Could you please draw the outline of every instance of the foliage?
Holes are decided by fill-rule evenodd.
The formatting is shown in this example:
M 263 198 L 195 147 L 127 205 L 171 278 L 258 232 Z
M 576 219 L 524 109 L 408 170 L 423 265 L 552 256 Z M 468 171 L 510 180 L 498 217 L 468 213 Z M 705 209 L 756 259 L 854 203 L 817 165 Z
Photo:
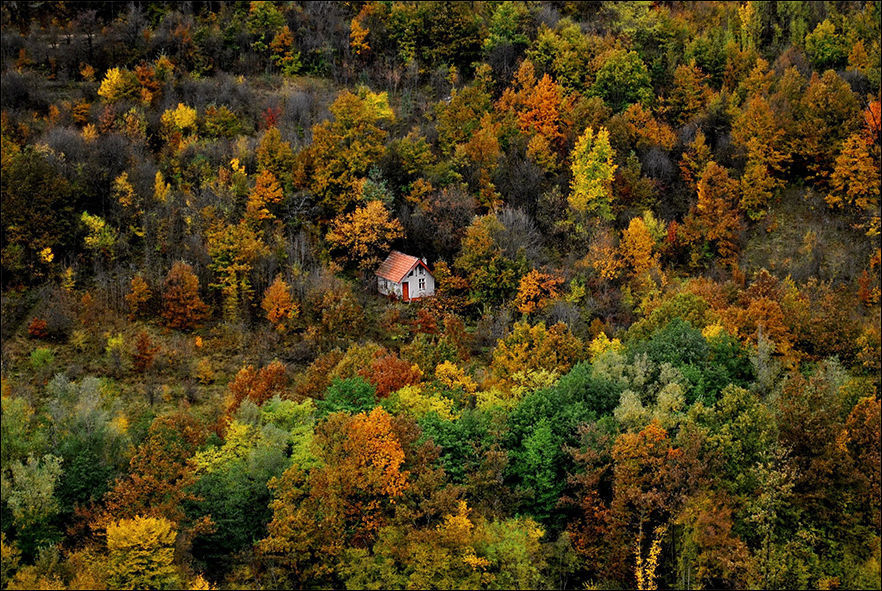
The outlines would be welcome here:
M 363 271 L 374 270 L 388 253 L 391 244 L 403 236 L 403 228 L 397 219 L 392 218 L 381 201 L 371 201 L 347 215 L 339 217 L 334 223 L 327 236 L 333 252 L 340 253 L 345 262 Z
M 617 167 L 613 162 L 614 153 L 609 143 L 609 133 L 605 128 L 601 128 L 595 133 L 592 128 L 587 128 L 578 141 L 573 151 L 571 193 L 568 198 L 570 206 L 580 214 L 591 212 L 607 218 L 611 217 L 613 175 Z
M 162 518 L 136 517 L 132 519 L 123 519 L 107 526 L 107 536 L 109 583 L 116 588 L 125 589 L 136 588 L 174 589 L 180 586 L 180 578 L 173 563 L 175 534 L 174 524 Z
M 162 315 L 168 327 L 177 329 L 188 330 L 198 326 L 208 313 L 208 307 L 202 300 L 199 294 L 199 282 L 190 265 L 179 260 L 172 267 L 166 277 L 163 288 L 163 306 Z

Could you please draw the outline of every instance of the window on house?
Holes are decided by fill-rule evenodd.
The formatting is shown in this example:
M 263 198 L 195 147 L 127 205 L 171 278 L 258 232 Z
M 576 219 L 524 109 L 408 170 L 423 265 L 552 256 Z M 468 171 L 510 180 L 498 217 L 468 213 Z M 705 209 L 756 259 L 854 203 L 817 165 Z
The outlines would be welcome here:
M 419 289 L 424 291 L 426 284 L 425 278 L 420 278 L 419 281 Z
M 419 269 L 419 275 L 424 275 L 424 268 L 420 266 Z

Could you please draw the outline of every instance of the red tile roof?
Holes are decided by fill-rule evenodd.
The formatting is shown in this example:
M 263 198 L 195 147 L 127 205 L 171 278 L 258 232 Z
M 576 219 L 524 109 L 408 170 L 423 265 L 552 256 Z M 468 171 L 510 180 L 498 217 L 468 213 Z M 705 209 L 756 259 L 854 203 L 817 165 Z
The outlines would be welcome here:
M 417 265 L 422 263 L 420 259 L 397 251 L 392 251 L 386 259 L 376 271 L 377 275 L 395 283 L 400 283 L 411 270 Z

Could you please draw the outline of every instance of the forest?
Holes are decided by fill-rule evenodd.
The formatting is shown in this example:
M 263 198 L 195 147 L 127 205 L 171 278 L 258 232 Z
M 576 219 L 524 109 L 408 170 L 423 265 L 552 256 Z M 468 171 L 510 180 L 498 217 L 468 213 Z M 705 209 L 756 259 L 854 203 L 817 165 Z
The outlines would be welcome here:
M 0 6 L 2 25 L 2 307 L 1 589 L 746 589 L 880 589 L 882 582 L 880 223 L 880 29 L 882 6 L 878 1 L 615 2 L 195 1 L 14 1 Z M 379 293 L 377 269 L 394 250 L 424 260 L 436 288 L 430 297 L 404 299 Z

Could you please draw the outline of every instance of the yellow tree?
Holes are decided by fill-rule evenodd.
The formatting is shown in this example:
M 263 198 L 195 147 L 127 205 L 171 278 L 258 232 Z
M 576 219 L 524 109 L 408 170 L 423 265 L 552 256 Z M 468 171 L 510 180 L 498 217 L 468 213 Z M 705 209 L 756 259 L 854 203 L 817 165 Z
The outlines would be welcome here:
M 623 231 L 620 245 L 621 255 L 625 262 L 630 268 L 634 275 L 640 275 L 651 269 L 656 262 L 657 257 L 652 254 L 655 243 L 642 217 L 634 217 L 630 222 L 628 228 Z
M 133 519 L 123 519 L 108 525 L 107 529 L 108 565 L 109 582 L 112 588 L 127 589 L 175 589 L 181 587 L 181 579 L 174 563 L 175 524 L 163 518 L 137 516 Z
M 521 278 L 514 304 L 522 314 L 527 315 L 542 309 L 552 300 L 559 296 L 563 279 L 554 275 L 533 269 Z
M 831 192 L 825 197 L 829 207 L 850 210 L 860 218 L 857 225 L 866 231 L 869 236 L 879 235 L 880 225 L 879 207 L 880 202 L 879 160 L 873 157 L 863 137 L 859 134 L 854 134 L 844 142 L 841 152 L 836 158 L 834 170 L 830 180 Z
M 237 319 L 242 309 L 250 300 L 252 293 L 250 274 L 256 261 L 268 253 L 268 249 L 261 239 L 259 234 L 243 221 L 238 224 L 217 223 L 207 233 L 208 251 L 212 259 L 211 268 L 218 274 L 218 280 L 210 286 L 219 289 L 223 296 L 223 304 L 224 318 L 229 321 Z
M 742 180 L 742 195 L 739 206 L 753 219 L 761 218 L 774 191 L 784 184 L 776 175 L 782 174 L 789 159 L 785 143 L 785 134 L 779 118 L 773 111 L 768 101 L 759 94 L 754 94 L 747 102 L 742 111 L 733 124 L 733 140 L 747 152 L 747 165 Z
M 328 233 L 327 238 L 332 251 L 346 263 L 364 271 L 374 268 L 387 253 L 392 242 L 403 236 L 403 228 L 397 219 L 391 218 L 388 211 L 381 201 L 376 200 L 368 203 L 363 207 L 358 208 L 352 213 L 339 216 Z
M 267 169 L 263 169 L 257 176 L 256 183 L 247 200 L 245 217 L 248 221 L 257 222 L 264 220 L 270 220 L 275 218 L 268 208 L 281 202 L 283 195 L 282 190 L 274 174 Z
M 335 214 L 346 210 L 360 194 L 360 181 L 366 177 L 371 167 L 378 161 L 385 151 L 385 141 L 388 134 L 380 125 L 394 121 L 394 113 L 389 105 L 387 93 L 374 93 L 362 87 L 356 95 L 344 89 L 329 108 L 335 121 L 325 121 L 313 127 L 313 142 L 307 154 L 313 169 L 311 186 L 313 190 L 320 198 L 326 209 Z
M 613 162 L 614 153 L 609 142 L 609 131 L 602 127 L 595 133 L 590 126 L 578 140 L 572 154 L 572 170 L 571 193 L 568 199 L 570 206 L 580 214 L 595 212 L 602 217 L 611 219 L 612 181 L 617 166 Z

